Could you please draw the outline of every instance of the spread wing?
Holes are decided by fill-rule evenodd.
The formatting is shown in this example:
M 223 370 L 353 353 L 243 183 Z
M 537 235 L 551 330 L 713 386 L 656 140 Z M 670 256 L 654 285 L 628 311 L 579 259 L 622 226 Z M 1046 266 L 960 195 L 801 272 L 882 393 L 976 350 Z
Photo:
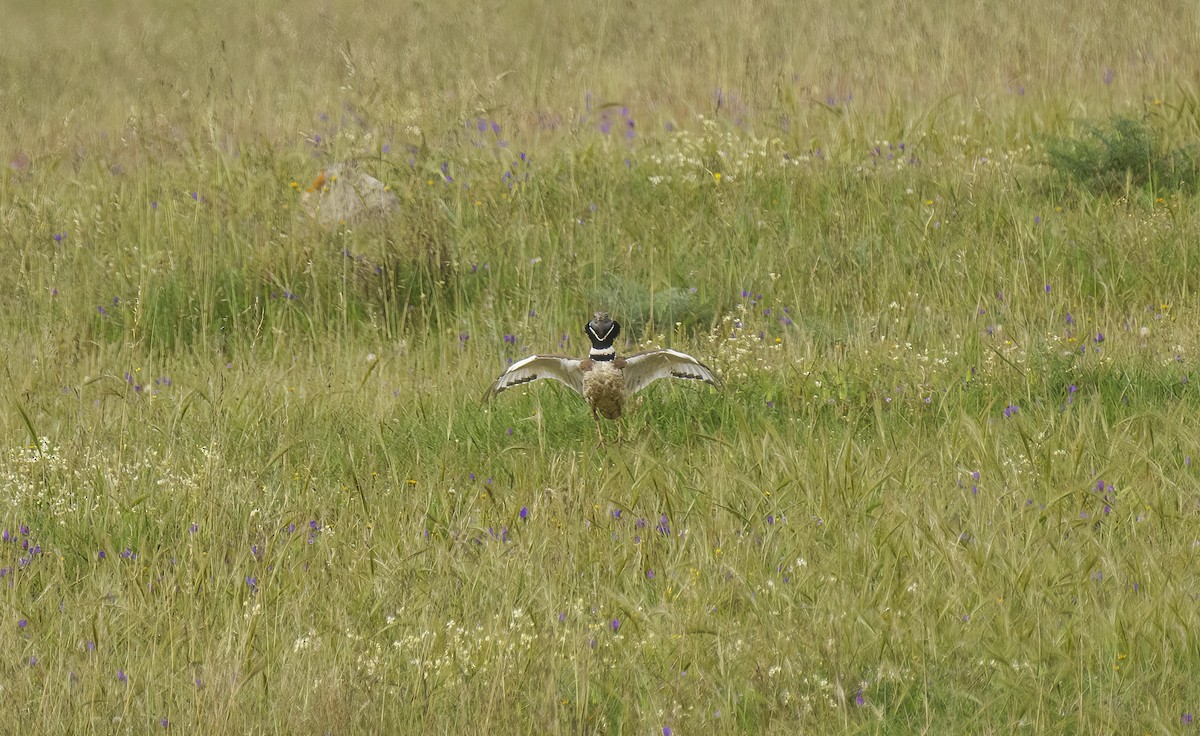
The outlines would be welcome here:
M 485 400 L 509 388 L 541 379 L 552 379 L 565 384 L 581 395 L 583 391 L 583 373 L 580 360 L 558 355 L 534 355 L 513 363 L 489 388 L 485 394 Z
M 625 358 L 624 380 L 627 392 L 632 394 L 661 378 L 676 378 L 702 381 L 718 387 L 721 383 L 709 368 L 689 355 L 671 349 L 658 349 L 634 354 Z

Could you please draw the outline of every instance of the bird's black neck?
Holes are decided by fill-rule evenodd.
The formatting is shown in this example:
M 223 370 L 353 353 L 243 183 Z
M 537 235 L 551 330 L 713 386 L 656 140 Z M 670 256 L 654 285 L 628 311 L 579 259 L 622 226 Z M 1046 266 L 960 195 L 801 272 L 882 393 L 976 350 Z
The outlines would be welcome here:
M 616 352 L 610 341 L 607 345 L 599 344 L 594 342 L 589 354 L 590 359 L 594 361 L 613 361 L 616 356 Z
M 617 355 L 613 344 L 621 333 L 621 325 L 617 322 L 609 319 L 605 313 L 597 313 L 595 318 L 585 326 L 585 331 L 592 345 L 589 356 L 592 361 L 613 361 Z

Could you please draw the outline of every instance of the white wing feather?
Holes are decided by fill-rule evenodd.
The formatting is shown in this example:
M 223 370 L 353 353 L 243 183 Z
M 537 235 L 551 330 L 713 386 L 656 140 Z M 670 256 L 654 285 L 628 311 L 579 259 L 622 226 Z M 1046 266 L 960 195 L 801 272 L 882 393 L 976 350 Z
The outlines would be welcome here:
M 541 379 L 553 379 L 566 385 L 582 396 L 583 390 L 583 373 L 580 360 L 558 355 L 533 355 L 512 364 L 489 388 L 485 395 L 485 400 L 509 388 Z
M 710 369 L 691 356 L 678 351 L 667 349 L 658 349 L 627 356 L 624 372 L 625 387 L 628 394 L 635 393 L 656 380 L 663 378 L 673 378 L 702 381 L 720 387 L 720 382 Z

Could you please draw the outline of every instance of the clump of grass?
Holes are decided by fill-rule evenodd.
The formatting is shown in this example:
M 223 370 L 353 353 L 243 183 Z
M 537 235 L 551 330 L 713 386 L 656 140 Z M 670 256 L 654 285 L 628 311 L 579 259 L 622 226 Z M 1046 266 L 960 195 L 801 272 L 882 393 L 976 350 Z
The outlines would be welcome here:
M 619 306 L 622 322 L 632 334 L 640 334 L 648 328 L 672 330 L 675 324 L 690 332 L 707 330 L 713 319 L 713 306 L 702 299 L 695 288 L 671 287 L 653 291 L 633 279 L 610 275 L 592 294 L 592 302 L 599 308 L 614 310 Z
M 1082 137 L 1065 137 L 1052 140 L 1047 147 L 1051 167 L 1067 178 L 1092 192 L 1121 193 L 1134 188 L 1148 188 L 1155 192 L 1182 189 L 1193 190 L 1200 176 L 1200 167 L 1194 146 L 1171 147 L 1162 134 L 1144 121 L 1126 116 L 1117 116 L 1105 122 L 1088 124 Z

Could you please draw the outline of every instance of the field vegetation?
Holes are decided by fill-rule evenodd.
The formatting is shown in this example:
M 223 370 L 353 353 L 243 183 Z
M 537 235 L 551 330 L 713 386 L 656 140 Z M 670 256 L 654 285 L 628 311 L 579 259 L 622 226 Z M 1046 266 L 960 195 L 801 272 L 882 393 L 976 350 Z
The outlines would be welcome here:
M 196 4 L 103 1 L 60 4 L 8 3 L 0 29 L 0 346 L 0 680 L 6 733 L 837 733 L 1187 733 L 1200 706 L 1200 332 L 1200 216 L 1196 209 L 1200 100 L 1200 6 L 1174 2 L 711 2 L 403 3 L 390 8 L 351 0 Z M 655 383 L 600 443 L 585 403 L 545 381 L 481 403 L 485 388 L 509 362 L 535 352 L 584 353 L 583 323 L 599 308 L 626 324 L 626 351 L 665 345 L 688 351 L 719 371 L 723 389 Z M 313 181 L 339 163 L 385 183 L 399 210 L 325 225 L 312 216 Z

